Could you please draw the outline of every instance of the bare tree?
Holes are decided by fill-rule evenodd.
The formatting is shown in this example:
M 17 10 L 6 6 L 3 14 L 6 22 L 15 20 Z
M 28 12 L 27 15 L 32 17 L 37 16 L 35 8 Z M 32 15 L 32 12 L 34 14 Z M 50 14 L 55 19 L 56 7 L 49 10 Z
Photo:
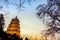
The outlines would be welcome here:
M 48 29 L 44 31 L 47 33 L 43 34 L 46 36 L 47 35 L 52 35 L 52 37 L 55 37 L 55 33 L 60 33 L 60 11 L 59 13 L 60 9 L 60 4 L 59 6 L 60 2 L 59 0 L 48 0 L 48 3 L 43 5 L 39 5 L 37 8 L 38 10 L 37 14 L 39 18 L 43 20 L 43 21 L 47 26 Z
M 27 2 L 29 4 L 31 4 L 32 1 L 36 1 L 34 0 L 0 0 L 0 11 L 4 6 L 5 4 L 6 8 L 9 8 L 9 5 L 13 5 L 16 6 L 16 9 L 21 10 L 21 8 L 25 8 L 25 5 L 23 5 Z

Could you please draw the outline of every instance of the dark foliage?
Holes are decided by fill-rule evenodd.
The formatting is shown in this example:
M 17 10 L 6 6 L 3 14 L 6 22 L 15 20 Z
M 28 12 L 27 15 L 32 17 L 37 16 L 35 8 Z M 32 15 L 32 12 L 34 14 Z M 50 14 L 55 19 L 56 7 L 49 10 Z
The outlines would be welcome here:
M 55 33 L 60 33 L 60 1 L 59 0 L 48 0 L 48 3 L 44 5 L 39 5 L 37 8 L 38 10 L 37 14 L 40 19 L 43 20 L 44 23 L 47 25 L 47 28 L 49 28 L 45 30 L 45 34 L 44 34 L 46 36 L 46 35 L 52 35 L 55 36 Z M 44 32 L 43 33 L 44 33 Z
M 52 28 L 57 31 L 58 29 L 60 29 L 60 27 L 57 26 L 60 26 L 60 13 L 59 12 L 60 10 L 59 6 L 58 6 L 54 2 L 57 2 L 57 1 L 49 0 L 49 2 L 51 1 L 51 3 L 48 3 L 47 5 L 40 5 L 37 8 L 38 9 L 37 15 L 38 15 L 38 17 L 40 17 L 40 19 L 44 20 L 44 21 L 46 21 L 47 24 L 50 28 Z M 47 17 L 45 18 L 45 17 Z M 53 2 L 53 3 L 52 3 Z M 47 18 L 47 19 L 46 19 Z
M 29 40 L 26 36 L 25 40 Z

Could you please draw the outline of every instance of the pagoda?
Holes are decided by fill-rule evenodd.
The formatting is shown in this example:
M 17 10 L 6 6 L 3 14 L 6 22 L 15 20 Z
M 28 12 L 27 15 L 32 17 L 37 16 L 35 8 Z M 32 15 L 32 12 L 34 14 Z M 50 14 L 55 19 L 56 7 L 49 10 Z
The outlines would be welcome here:
M 12 19 L 7 29 L 6 33 L 13 35 L 16 34 L 19 38 L 20 36 L 20 27 L 19 20 L 16 15 L 16 18 Z

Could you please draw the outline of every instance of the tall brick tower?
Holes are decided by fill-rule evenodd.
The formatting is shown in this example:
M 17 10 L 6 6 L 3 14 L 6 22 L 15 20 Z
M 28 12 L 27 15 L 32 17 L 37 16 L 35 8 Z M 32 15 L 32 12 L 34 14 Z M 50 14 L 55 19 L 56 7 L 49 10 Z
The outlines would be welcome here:
M 20 27 L 19 20 L 16 15 L 16 18 L 12 19 L 7 29 L 6 33 L 11 34 L 11 35 L 16 34 L 19 38 L 20 36 Z

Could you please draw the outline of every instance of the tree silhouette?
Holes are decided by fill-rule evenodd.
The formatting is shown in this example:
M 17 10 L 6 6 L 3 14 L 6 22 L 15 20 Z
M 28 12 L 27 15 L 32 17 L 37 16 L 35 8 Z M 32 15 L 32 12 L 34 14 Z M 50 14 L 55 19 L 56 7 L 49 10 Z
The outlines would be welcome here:
M 8 0 L 0 0 L 0 9 L 1 11 L 4 7 L 5 4 L 6 8 L 9 8 L 9 5 L 13 5 L 17 7 L 15 8 L 19 11 L 23 9 L 24 7 L 25 9 L 25 5 L 23 5 L 27 2 L 29 4 L 31 4 L 32 1 L 36 1 L 34 0 L 10 0 L 12 1 Z M 3 4 L 4 4 L 4 5 L 3 6 Z
M 0 31 L 3 31 L 3 29 L 5 22 L 3 15 L 4 14 L 0 14 Z
M 23 40 L 22 36 L 20 39 L 21 40 Z
M 3 29 L 4 27 L 5 22 L 4 17 L 4 15 L 2 14 L 0 14 L 0 39 L 3 40 L 7 39 L 7 35 L 4 31 Z
M 15 34 L 14 34 L 9 38 L 12 40 L 19 40 L 20 38 Z
M 60 33 L 60 11 L 59 13 L 60 9 L 60 4 L 59 6 L 60 2 L 59 0 L 48 0 L 48 4 L 40 5 L 37 7 L 38 11 L 37 14 L 39 18 L 43 20 L 43 24 L 44 22 L 46 24 L 48 29 L 44 31 L 46 32 L 45 33 L 43 32 L 46 37 L 47 37 L 49 35 L 53 35 L 52 38 L 54 37 L 55 37 L 55 33 Z M 52 40 L 53 40 L 54 39 L 52 39 Z M 46 35 L 47 35 L 47 36 L 46 36 Z
M 26 36 L 25 40 L 29 40 Z

